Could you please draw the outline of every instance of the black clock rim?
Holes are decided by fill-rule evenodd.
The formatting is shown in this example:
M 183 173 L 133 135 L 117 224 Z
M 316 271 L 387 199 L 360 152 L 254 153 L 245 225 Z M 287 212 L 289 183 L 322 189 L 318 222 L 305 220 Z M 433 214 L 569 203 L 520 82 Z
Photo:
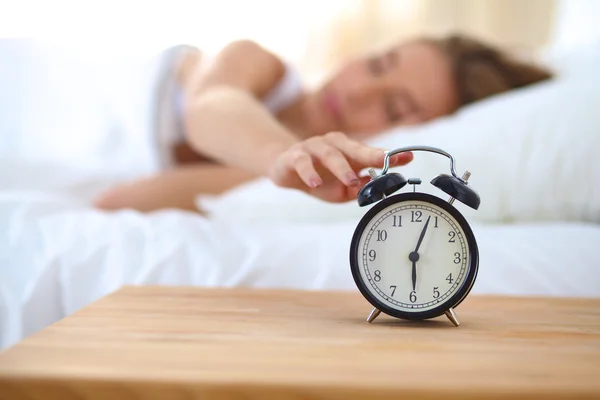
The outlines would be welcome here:
M 391 316 L 409 320 L 419 320 L 435 318 L 443 314 L 450 308 L 456 308 L 469 294 L 475 282 L 478 273 L 479 261 L 478 246 L 471 227 L 464 216 L 448 202 L 438 197 L 425 193 L 409 192 L 394 195 L 386 198 L 377 203 L 366 212 L 357 225 L 352 238 L 350 248 L 350 267 L 354 281 L 360 292 L 374 307 Z M 422 201 L 431 203 L 442 208 L 455 218 L 463 230 L 469 246 L 469 255 L 470 263 L 468 272 L 462 285 L 451 298 L 431 310 L 416 312 L 405 312 L 390 307 L 372 295 L 360 275 L 358 256 L 358 249 L 360 238 L 366 226 L 375 215 L 383 209 L 393 204 L 411 200 Z

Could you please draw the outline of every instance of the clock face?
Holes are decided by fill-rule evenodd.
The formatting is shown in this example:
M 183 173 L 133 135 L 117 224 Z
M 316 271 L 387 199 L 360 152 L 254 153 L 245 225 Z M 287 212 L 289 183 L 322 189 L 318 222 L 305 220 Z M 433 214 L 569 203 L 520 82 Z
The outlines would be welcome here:
M 472 231 L 463 216 L 448 203 L 434 196 L 420 193 L 404 193 L 385 199 L 369 210 L 357 228 L 351 246 L 351 265 L 354 278 L 360 290 L 372 304 L 388 314 L 404 318 L 430 318 L 440 315 L 449 308 L 457 305 L 468 293 L 475 279 L 478 263 L 477 248 Z

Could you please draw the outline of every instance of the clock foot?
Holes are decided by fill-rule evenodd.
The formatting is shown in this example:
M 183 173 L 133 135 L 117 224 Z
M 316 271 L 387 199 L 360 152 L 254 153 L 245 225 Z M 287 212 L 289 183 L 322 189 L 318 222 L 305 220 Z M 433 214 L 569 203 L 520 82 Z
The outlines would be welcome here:
M 445 314 L 452 323 L 457 327 L 461 324 L 460 323 L 456 314 L 452 308 L 449 308 L 445 313 Z
M 367 319 L 367 322 L 371 323 L 372 322 L 378 317 L 381 312 L 379 309 L 375 308 L 373 308 Z

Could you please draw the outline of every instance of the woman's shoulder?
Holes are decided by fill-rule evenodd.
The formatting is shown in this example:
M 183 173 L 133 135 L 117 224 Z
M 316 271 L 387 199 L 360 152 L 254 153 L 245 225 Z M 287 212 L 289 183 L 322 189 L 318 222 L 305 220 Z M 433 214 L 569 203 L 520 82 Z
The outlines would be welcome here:
M 249 85 L 245 88 L 252 92 L 256 98 L 261 100 L 267 109 L 274 114 L 293 103 L 300 97 L 302 90 L 302 80 L 299 70 L 290 62 L 264 46 L 254 41 L 244 39 L 234 41 L 226 45 L 214 58 L 213 62 L 218 63 L 218 68 L 228 70 L 237 76 L 241 85 L 242 81 Z
M 223 68 L 230 71 L 245 81 L 249 86 L 248 88 L 259 98 L 266 95 L 285 77 L 288 68 L 283 59 L 265 47 L 254 41 L 245 39 L 234 41 L 225 46 L 214 58 L 214 62 L 218 64 L 219 68 Z

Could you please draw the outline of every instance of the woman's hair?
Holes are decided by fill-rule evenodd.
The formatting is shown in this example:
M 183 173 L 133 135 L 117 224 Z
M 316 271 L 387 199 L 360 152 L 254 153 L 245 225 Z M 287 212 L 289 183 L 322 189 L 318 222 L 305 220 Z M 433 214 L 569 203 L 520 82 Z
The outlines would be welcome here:
M 553 74 L 546 69 L 517 59 L 491 46 L 464 35 L 455 34 L 444 38 L 430 39 L 433 44 L 439 47 L 449 58 L 457 86 L 459 97 L 460 107 L 490 96 L 539 82 L 551 78 Z

